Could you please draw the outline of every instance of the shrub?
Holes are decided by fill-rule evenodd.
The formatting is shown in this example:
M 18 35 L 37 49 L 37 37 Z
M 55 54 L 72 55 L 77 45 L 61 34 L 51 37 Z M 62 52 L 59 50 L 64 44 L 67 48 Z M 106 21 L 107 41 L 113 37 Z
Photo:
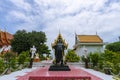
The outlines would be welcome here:
M 24 63 L 29 61 L 30 60 L 29 53 L 30 52 L 27 52 L 23 51 L 23 53 L 22 51 L 18 57 L 18 63 L 20 64 L 24 64 Z
M 79 62 L 80 58 L 81 57 L 77 56 L 73 50 L 68 50 L 68 51 L 65 57 L 65 61 L 70 62 Z
M 0 72 L 1 74 L 4 70 L 4 62 L 2 58 L 0 56 Z
M 97 66 L 98 64 L 99 59 L 99 55 L 96 51 L 95 53 L 90 55 L 91 62 L 93 63 L 93 67 Z
M 12 61 L 15 60 L 16 55 L 14 54 L 16 53 L 10 52 L 6 52 L 4 55 L 4 59 L 6 62 L 6 67 L 10 67 L 8 68 L 15 66 L 15 62 Z
M 114 73 L 116 74 L 120 74 L 120 63 L 116 63 L 118 64 L 114 65 L 115 71 Z

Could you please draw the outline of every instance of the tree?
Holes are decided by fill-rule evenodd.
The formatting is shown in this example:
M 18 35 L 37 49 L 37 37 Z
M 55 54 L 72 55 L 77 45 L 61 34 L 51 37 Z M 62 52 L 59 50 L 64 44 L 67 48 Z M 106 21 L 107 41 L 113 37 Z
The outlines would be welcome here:
M 37 49 L 37 52 L 40 53 L 48 53 L 51 51 L 47 49 L 49 48 L 48 47 L 45 43 L 47 39 L 45 33 L 41 31 L 39 32 L 34 31 L 30 32 L 26 32 L 25 30 L 19 30 L 14 34 L 14 38 L 11 43 L 13 51 L 16 52 L 18 52 L 19 55 L 22 51 L 29 51 L 30 50 L 30 46 L 31 48 L 34 44 Z
M 40 55 L 44 53 L 49 54 L 50 52 L 49 48 L 48 47 L 45 43 L 47 39 L 45 33 L 41 31 L 40 32 L 32 31 L 33 32 L 29 32 L 28 35 L 30 39 L 29 38 L 29 43 L 31 43 L 30 47 L 31 46 L 35 45 L 35 46 L 37 49 L 37 51 Z
M 79 62 L 80 58 L 81 57 L 77 56 L 73 50 L 68 50 L 66 56 L 65 55 L 65 60 L 68 62 Z
M 14 38 L 11 43 L 12 49 L 15 53 L 16 52 L 21 53 L 22 51 L 26 51 L 30 49 L 29 37 L 27 36 L 27 32 L 24 30 L 19 30 L 13 35 L 14 37 Z
M 120 52 L 120 42 L 113 42 L 115 43 L 111 43 L 107 45 L 106 44 L 106 49 L 114 52 Z

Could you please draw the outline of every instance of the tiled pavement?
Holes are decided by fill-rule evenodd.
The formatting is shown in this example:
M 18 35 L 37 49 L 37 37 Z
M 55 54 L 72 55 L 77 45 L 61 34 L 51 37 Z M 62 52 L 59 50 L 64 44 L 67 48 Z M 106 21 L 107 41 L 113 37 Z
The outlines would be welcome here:
M 43 77 L 51 78 L 46 80 L 52 80 L 52 77 L 54 80 L 58 79 L 57 80 L 60 78 L 63 79 L 61 77 L 71 78 L 74 77 L 91 77 L 91 80 L 102 80 L 102 79 L 94 75 L 87 72 L 82 69 L 79 68 L 79 69 L 72 66 L 70 66 L 71 70 L 72 71 L 48 71 L 49 66 L 45 66 L 47 67 L 38 68 L 35 70 L 31 72 L 29 72 L 25 75 L 23 76 L 19 76 L 17 80 L 28 80 L 30 76 L 37 77 L 41 78 L 39 77 L 45 78 Z M 56 78 L 56 79 L 53 78 L 57 77 Z M 41 80 L 43 79 L 38 79 Z

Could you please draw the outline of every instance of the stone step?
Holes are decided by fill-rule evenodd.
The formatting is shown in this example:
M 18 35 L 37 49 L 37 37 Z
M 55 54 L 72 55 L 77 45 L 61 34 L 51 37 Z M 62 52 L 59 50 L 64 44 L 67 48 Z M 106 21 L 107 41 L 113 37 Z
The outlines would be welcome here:
M 33 67 L 42 67 L 43 66 L 52 65 L 52 63 L 48 62 L 49 63 L 45 62 L 33 62 Z M 84 63 L 67 63 L 68 65 L 77 66 L 84 67 Z

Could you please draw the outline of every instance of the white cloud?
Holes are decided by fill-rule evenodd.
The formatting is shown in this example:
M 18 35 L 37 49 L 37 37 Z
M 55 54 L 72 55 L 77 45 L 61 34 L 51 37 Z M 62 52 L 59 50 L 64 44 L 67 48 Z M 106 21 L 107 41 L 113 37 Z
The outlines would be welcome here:
M 77 34 L 96 34 L 97 31 L 101 38 L 103 38 L 104 42 L 110 41 L 114 41 L 114 37 L 115 38 L 120 35 L 119 34 L 120 26 L 119 28 L 120 16 L 120 2 L 117 2 L 111 3 L 108 5 L 105 3 L 109 1 L 110 0 L 73 0 L 34 0 L 34 2 L 30 4 L 30 3 L 25 2 L 25 0 L 11 0 L 17 7 L 22 9 L 26 10 L 26 13 L 20 10 L 21 11 L 12 11 L 8 14 L 8 18 L 10 18 L 16 21 L 19 20 L 25 21 L 25 22 L 19 25 L 17 25 L 17 29 L 25 29 L 29 31 L 34 30 L 41 30 L 41 29 L 46 32 L 48 40 L 47 44 L 50 46 L 53 41 L 57 36 L 60 30 L 63 37 L 68 43 L 71 49 L 74 44 L 74 35 L 75 31 Z
M 1 7 L 2 3 L 0 1 L 0 11 L 2 11 L 2 5 Z
M 34 20 L 33 16 L 29 16 L 25 15 L 26 14 L 19 11 L 12 11 L 10 12 L 9 13 L 7 17 L 6 15 L 7 20 L 11 22 L 12 24 L 16 23 L 18 24 L 14 25 L 14 29 L 16 30 L 20 30 L 24 29 L 28 31 L 36 30 L 38 26 L 35 24 L 38 22 L 34 22 L 37 20 L 34 21 Z M 22 23 L 17 23 L 17 22 L 21 22 Z M 36 19 L 36 18 L 35 17 L 35 19 Z
M 120 11 L 120 3 L 113 3 L 112 5 L 111 3 L 110 9 L 113 10 Z
M 19 8 L 27 11 L 31 10 L 31 5 L 28 3 L 24 1 L 26 0 L 10 0 L 15 6 Z
M 23 13 L 19 11 L 12 11 L 8 14 L 10 15 L 6 17 L 12 17 L 10 18 L 15 19 L 27 21 L 28 20 L 26 15 Z

